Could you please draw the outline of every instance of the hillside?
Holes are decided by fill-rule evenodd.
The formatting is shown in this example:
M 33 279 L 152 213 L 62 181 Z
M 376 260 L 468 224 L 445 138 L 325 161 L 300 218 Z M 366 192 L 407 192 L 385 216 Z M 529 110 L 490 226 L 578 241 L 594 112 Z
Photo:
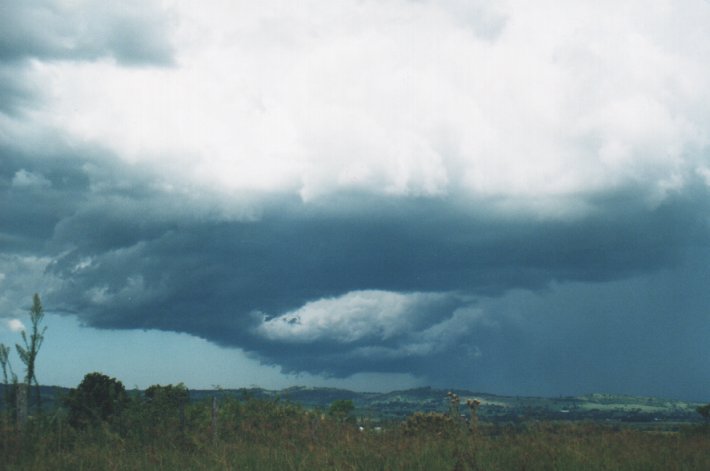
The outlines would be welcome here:
M 586 395 L 550 398 L 540 397 L 502 396 L 457 389 L 453 390 L 461 399 L 462 404 L 469 398 L 480 400 L 479 418 L 484 421 L 499 423 L 532 420 L 593 421 L 638 423 L 659 422 L 663 423 L 698 422 L 700 418 L 695 409 L 701 404 L 697 403 L 657 398 L 594 393 Z M 307 408 L 325 410 L 335 400 L 353 400 L 358 416 L 379 421 L 400 420 L 416 412 L 445 412 L 449 410 L 447 390 L 435 389 L 427 387 L 384 393 L 364 393 L 332 388 L 291 387 L 283 390 L 269 390 L 258 388 L 211 390 L 190 390 L 191 400 L 198 401 L 216 396 L 223 397 L 267 399 L 297 403 Z M 68 388 L 43 386 L 41 390 L 43 405 L 46 409 L 51 409 L 69 392 Z M 0 398 L 5 396 L 0 384 Z M 132 394 L 140 394 L 138 390 L 132 390 Z M 465 412 L 466 407 L 461 407 L 461 412 Z
M 527 420 L 545 420 L 625 422 L 698 422 L 700 418 L 696 411 L 697 403 L 650 397 L 643 397 L 595 393 L 587 395 L 551 398 L 537 397 L 504 396 L 454 389 L 463 404 L 468 398 L 480 400 L 479 416 L 483 421 L 496 422 L 517 422 Z M 217 394 L 270 399 L 293 402 L 305 407 L 326 409 L 334 400 L 351 399 L 355 405 L 358 415 L 378 420 L 400 420 L 416 412 L 445 412 L 449 410 L 447 391 L 428 387 L 381 393 L 364 393 L 332 388 L 293 387 L 276 391 L 257 388 L 215 391 L 197 390 L 190 391 L 194 401 Z

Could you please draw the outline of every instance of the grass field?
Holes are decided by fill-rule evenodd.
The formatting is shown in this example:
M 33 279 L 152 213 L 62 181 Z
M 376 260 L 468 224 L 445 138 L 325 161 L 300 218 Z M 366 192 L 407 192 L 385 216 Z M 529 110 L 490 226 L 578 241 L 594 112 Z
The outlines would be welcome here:
M 343 420 L 293 404 L 259 399 L 222 401 L 214 418 L 209 400 L 190 404 L 183 411 L 136 402 L 118 417 L 86 428 L 71 428 L 61 410 L 31 420 L 19 431 L 4 418 L 0 432 L 0 469 L 9 470 L 390 470 L 710 470 L 710 431 L 701 425 L 684 425 L 672 431 L 639 429 L 625 426 L 567 422 L 530 422 L 511 425 L 482 423 L 470 431 L 464 422 L 439 414 L 420 414 L 417 420 L 386 424 L 379 430 L 364 424 L 364 430 L 350 420 Z

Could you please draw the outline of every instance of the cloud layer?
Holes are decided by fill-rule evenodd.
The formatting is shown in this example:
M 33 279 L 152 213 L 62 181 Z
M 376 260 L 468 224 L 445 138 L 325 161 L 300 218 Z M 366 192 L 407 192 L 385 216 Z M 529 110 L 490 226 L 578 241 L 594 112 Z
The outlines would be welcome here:
M 172 59 L 172 50 L 168 34 L 169 18 L 156 2 L 130 1 L 112 5 L 93 0 L 65 1 L 31 0 L 23 2 L 4 1 L 1 6 L 3 14 L 0 23 L 0 59 L 4 62 L 22 61 L 28 58 L 43 60 L 67 59 L 72 60 L 93 60 L 105 57 L 112 57 L 121 63 L 131 65 L 170 63 Z
M 710 354 L 693 332 L 707 331 L 700 280 L 707 279 L 710 164 L 707 125 L 710 120 L 708 2 L 652 3 L 574 2 L 565 6 L 523 2 L 312 2 L 285 6 L 271 2 L 210 2 L 209 6 L 176 2 L 130 2 L 108 7 L 92 1 L 0 3 L 0 308 L 4 316 L 19 316 L 31 292 L 40 291 L 52 310 L 75 314 L 86 324 L 105 328 L 154 329 L 192 333 L 224 346 L 239 347 L 288 371 L 346 376 L 360 372 L 413 373 L 434 382 L 543 393 L 617 384 L 636 367 L 635 385 L 663 388 L 645 373 L 644 354 L 659 366 L 680 385 L 668 394 L 692 394 L 709 385 L 693 379 L 693 357 Z M 619 370 L 594 367 L 591 351 Z M 690 364 L 688 377 L 677 374 L 677 363 Z M 585 380 L 574 365 L 591 365 Z M 649 338 L 633 337 L 640 328 Z
M 641 184 L 651 199 L 662 199 L 665 192 L 682 184 L 688 174 L 708 168 L 702 155 L 707 143 L 707 81 L 705 25 L 710 16 L 706 2 L 692 1 L 672 7 L 630 1 L 624 8 L 605 2 L 575 2 L 562 8 L 523 2 L 387 2 L 281 5 L 215 1 L 209 8 L 179 4 L 172 9 L 176 26 L 171 30 L 176 68 L 163 69 L 126 67 L 107 61 L 89 65 L 74 61 L 53 61 L 36 68 L 34 77 L 44 85 L 48 100 L 40 118 L 79 138 L 101 143 L 127 162 L 149 162 L 168 173 L 175 185 L 190 183 L 227 192 L 245 190 L 298 192 L 306 201 L 344 191 L 362 191 L 399 196 L 435 196 L 458 191 L 551 212 L 569 211 L 573 203 L 583 204 L 586 195 Z M 157 20 L 133 25 L 151 35 L 165 34 L 166 23 Z M 100 51 L 110 57 L 117 44 Z M 166 39 L 139 44 L 166 43 Z

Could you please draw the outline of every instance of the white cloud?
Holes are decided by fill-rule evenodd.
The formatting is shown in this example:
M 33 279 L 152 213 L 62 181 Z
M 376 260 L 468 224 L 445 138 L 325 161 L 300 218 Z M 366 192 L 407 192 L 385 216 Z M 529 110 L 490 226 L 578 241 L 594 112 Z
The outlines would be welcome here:
M 353 357 L 368 358 L 385 358 L 424 357 L 447 351 L 453 346 L 464 347 L 464 355 L 471 359 L 480 357 L 481 353 L 477 346 L 469 344 L 463 340 L 471 334 L 473 328 L 483 322 L 487 322 L 481 309 L 470 307 L 456 309 L 450 316 L 431 326 L 419 331 L 400 332 L 406 335 L 396 346 L 392 347 L 380 345 L 370 345 L 356 348 L 350 353 Z
M 17 319 L 11 319 L 6 322 L 6 324 L 9 330 L 13 332 L 17 332 L 24 331 L 25 327 L 21 320 Z
M 417 293 L 403 294 L 384 291 L 355 291 L 336 298 L 324 299 L 308 303 L 299 309 L 262 322 L 257 329 L 257 333 L 270 340 L 288 343 L 332 342 L 342 344 L 350 359 L 396 359 L 410 357 L 424 357 L 448 351 L 454 346 L 462 354 L 473 360 L 482 355 L 477 347 L 465 341 L 475 327 L 488 322 L 481 309 L 469 306 L 442 311 L 443 300 L 450 299 L 450 295 L 435 293 Z
M 411 332 L 422 329 L 431 315 L 431 310 L 449 296 L 442 294 L 418 293 L 405 294 L 373 290 L 351 292 L 336 298 L 331 298 L 310 302 L 296 310 L 265 321 L 257 328 L 257 332 L 268 339 L 290 342 L 303 342 L 324 341 L 349 343 L 365 339 L 380 341 Z
M 710 49 L 710 4 L 697 0 L 682 2 L 536 2 L 403 2 L 310 1 L 287 4 L 280 2 L 215 2 L 174 2 L 177 67 L 163 69 L 122 67 L 113 62 L 34 64 L 34 77 L 48 88 L 47 107 L 34 115 L 78 137 L 107 146 L 128 162 L 148 162 L 163 169 L 166 178 L 222 191 L 229 197 L 242 190 L 297 192 L 306 200 L 352 189 L 391 195 L 439 195 L 454 192 L 551 211 L 595 192 L 641 183 L 653 199 L 707 161 L 710 69 L 707 60 Z

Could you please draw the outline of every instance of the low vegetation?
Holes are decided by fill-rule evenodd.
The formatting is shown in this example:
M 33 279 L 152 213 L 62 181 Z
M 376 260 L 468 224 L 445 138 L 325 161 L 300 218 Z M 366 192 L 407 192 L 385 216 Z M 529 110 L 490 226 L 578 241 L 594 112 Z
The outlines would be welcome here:
M 351 400 L 337 399 L 326 409 L 311 409 L 276 398 L 224 395 L 190 401 L 190 393 L 183 385 L 153 386 L 143 392 L 125 390 L 119 380 L 97 373 L 87 375 L 79 386 L 59 401 L 61 406 L 33 415 L 21 430 L 4 414 L 0 420 L 0 462 L 5 470 L 175 470 L 248 469 L 257 470 L 375 470 L 513 470 L 710 470 L 710 432 L 704 424 L 686 425 L 675 431 L 648 430 L 591 423 L 543 421 L 493 424 L 475 420 L 478 406 L 473 400 L 463 402 L 454 394 L 448 396 L 449 411 L 414 413 L 404 421 L 380 422 L 357 415 Z

